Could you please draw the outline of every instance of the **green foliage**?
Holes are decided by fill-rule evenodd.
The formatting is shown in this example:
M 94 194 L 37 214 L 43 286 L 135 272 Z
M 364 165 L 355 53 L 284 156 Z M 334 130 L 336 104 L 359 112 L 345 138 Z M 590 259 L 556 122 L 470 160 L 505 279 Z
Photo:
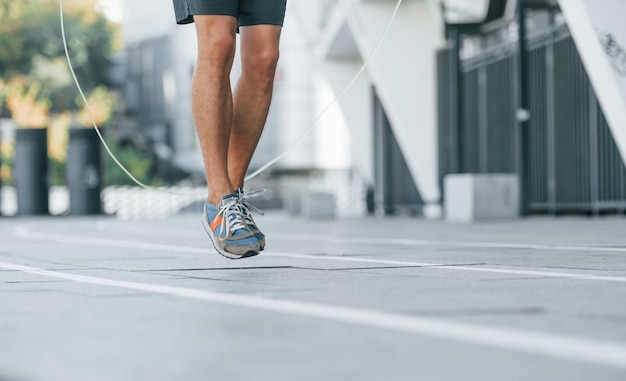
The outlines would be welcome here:
M 129 170 L 132 175 L 145 184 L 158 185 L 158 180 L 152 181 L 149 174 L 153 161 L 151 156 L 131 146 L 120 146 L 116 141 L 108 140 L 107 143 L 112 152 L 119 160 Z M 105 159 L 105 185 L 136 185 L 108 156 Z
M 13 186 L 12 170 L 14 154 L 13 151 L 13 146 L 3 141 L 0 145 L 0 184 L 8 186 Z
M 61 31 L 59 0 L 0 0 L 0 116 L 8 116 L 10 110 L 2 105 L 12 96 L 15 104 L 13 109 L 23 110 L 22 114 L 33 116 L 38 101 L 50 108 L 45 111 L 50 114 L 49 127 L 52 182 L 55 186 L 64 184 L 65 154 L 67 143 L 67 129 L 73 120 L 91 127 L 91 118 L 85 111 L 82 102 L 77 102 L 77 93 L 66 60 Z M 107 87 L 107 74 L 110 64 L 108 57 L 121 46 L 120 41 L 121 30 L 119 25 L 110 23 L 97 9 L 98 0 L 63 0 L 65 29 L 71 61 L 78 79 L 89 100 L 97 123 L 106 124 L 115 108 L 116 99 Z M 152 157 L 131 146 L 122 147 L 115 141 L 109 141 L 112 151 L 137 179 L 145 183 L 158 184 L 158 180 L 149 178 L 153 161 Z M 133 185 L 127 175 L 107 156 L 104 162 L 105 172 L 105 185 Z M 0 174 L 6 183 L 11 181 L 11 166 L 12 154 L 6 146 L 1 152 L 3 165 L 0 169 Z M 22 77 L 26 83 L 36 83 L 38 92 L 35 97 L 27 91 L 11 95 L 9 84 L 15 84 Z
M 82 102 L 76 102 L 77 94 L 66 59 L 61 30 L 59 0 L 0 0 L 0 117 L 11 116 L 18 125 L 33 125 L 32 119 L 45 122 L 37 123 L 49 128 L 52 183 L 58 185 L 64 184 L 65 156 L 67 145 L 67 131 L 74 115 L 83 122 L 86 117 Z M 110 23 L 97 9 L 98 0 L 63 0 L 64 10 L 64 23 L 70 58 L 82 87 L 89 98 L 99 124 L 105 124 L 115 107 L 116 100 L 107 87 L 107 74 L 110 63 L 108 57 L 120 46 L 121 26 Z M 132 150 L 122 150 L 118 153 L 131 164 L 131 170 L 145 180 L 151 163 L 149 159 Z M 6 184 L 10 184 L 13 153 L 8 142 L 0 147 L 0 176 Z M 117 184 L 122 182 L 120 171 L 112 168 L 108 173 Z
M 0 0 L 0 76 L 5 77 L 15 74 L 26 73 L 30 71 L 31 59 L 33 54 L 32 45 L 28 40 L 29 36 L 32 35 L 32 19 L 27 16 L 35 13 L 38 1 L 34 0 L 24 0 L 20 1 L 4 0 Z
M 84 126 L 91 126 L 95 122 L 97 126 L 105 125 L 110 119 L 114 111 L 116 104 L 116 96 L 108 90 L 105 86 L 102 85 L 97 87 L 90 93 L 86 95 L 90 108 L 91 112 L 86 108 L 82 97 L 78 96 L 76 98 L 76 104 L 83 109 L 76 115 L 76 121 Z
M 61 186 L 65 185 L 65 166 L 66 168 L 65 162 L 54 159 L 51 158 L 49 162 L 50 169 L 51 183 L 52 186 Z
M 27 76 L 42 82 L 42 95 L 51 100 L 52 113 L 77 109 L 74 101 L 75 91 L 65 57 L 62 39 L 58 0 L 0 0 L 0 78 L 8 79 L 16 75 Z M 64 13 L 66 34 L 70 55 L 76 74 L 85 90 L 90 91 L 99 85 L 107 83 L 106 73 L 109 66 L 108 58 L 113 51 L 117 33 L 119 33 L 119 26 L 112 24 L 101 14 L 96 11 L 97 0 L 64 0 L 65 11 Z

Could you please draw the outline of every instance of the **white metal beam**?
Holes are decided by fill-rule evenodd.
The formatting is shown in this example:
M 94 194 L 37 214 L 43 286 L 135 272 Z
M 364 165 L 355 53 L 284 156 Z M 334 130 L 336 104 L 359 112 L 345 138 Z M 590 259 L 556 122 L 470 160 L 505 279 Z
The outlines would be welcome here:
M 626 46 L 626 26 L 622 18 L 626 11 L 626 2 L 611 0 L 559 0 L 560 6 L 568 25 L 591 82 L 618 147 L 623 161 L 626 163 L 626 76 L 620 74 L 605 51 L 599 37 L 599 32 L 610 33 L 622 46 Z

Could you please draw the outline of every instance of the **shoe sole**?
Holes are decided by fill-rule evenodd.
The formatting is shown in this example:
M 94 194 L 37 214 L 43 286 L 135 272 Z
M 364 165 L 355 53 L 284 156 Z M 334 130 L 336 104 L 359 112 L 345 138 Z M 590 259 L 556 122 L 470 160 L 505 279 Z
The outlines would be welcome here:
M 260 253 L 253 250 L 249 251 L 242 255 L 233 254 L 219 248 L 216 243 L 214 235 L 207 221 L 206 215 L 203 215 L 202 219 L 202 223 L 204 228 L 208 235 L 215 249 L 218 253 L 224 257 L 232 260 L 241 259 L 252 257 L 257 255 Z

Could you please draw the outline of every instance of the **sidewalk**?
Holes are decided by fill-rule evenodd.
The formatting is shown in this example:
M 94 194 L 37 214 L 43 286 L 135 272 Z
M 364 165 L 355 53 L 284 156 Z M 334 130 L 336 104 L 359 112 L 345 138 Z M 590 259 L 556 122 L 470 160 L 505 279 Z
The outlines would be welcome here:
M 0 219 L 0 380 L 303 380 L 626 380 L 626 218 L 536 218 L 512 222 L 460 225 L 414 219 L 350 219 L 311 221 L 274 214 L 258 220 L 268 236 L 268 249 L 260 257 L 232 262 L 215 254 L 196 214 L 183 214 L 157 221 L 120 221 L 110 217 L 74 218 Z

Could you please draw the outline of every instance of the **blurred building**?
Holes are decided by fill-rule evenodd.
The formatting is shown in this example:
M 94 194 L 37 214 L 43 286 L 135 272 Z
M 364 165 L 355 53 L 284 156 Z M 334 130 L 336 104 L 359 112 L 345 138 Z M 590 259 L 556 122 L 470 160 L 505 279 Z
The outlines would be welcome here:
M 435 214 L 441 202 L 444 175 L 456 173 L 515 173 L 522 183 L 522 210 L 527 213 L 626 211 L 626 112 L 622 71 L 626 68 L 626 53 L 620 48 L 626 45 L 626 26 L 617 19 L 626 11 L 622 2 L 581 0 L 546 1 L 504 0 L 405 0 L 380 50 L 354 88 L 340 103 L 352 136 L 354 166 L 374 188 L 374 203 L 377 210 L 392 213 L 415 209 Z M 372 52 L 397 4 L 396 0 L 344 0 L 291 1 L 323 70 L 338 93 L 352 77 Z
M 373 191 L 370 207 L 381 213 L 420 213 L 425 206 L 436 214 L 440 201 L 437 160 L 436 70 L 435 56 L 438 48 L 444 45 L 444 27 L 437 4 L 429 1 L 404 1 L 380 48 L 354 86 L 339 103 L 349 127 L 353 146 L 352 157 L 354 168 Z M 336 93 L 340 93 L 369 58 L 379 42 L 394 12 L 397 1 L 349 1 L 326 0 L 322 1 L 292 1 L 300 23 L 304 28 L 324 72 Z
M 626 59 L 621 47 L 626 46 L 626 25 L 619 20 L 626 10 L 626 3 L 606 0 L 495 1 L 491 0 L 484 20 L 456 20 L 446 25 L 448 45 L 438 52 L 439 157 L 440 182 L 447 173 L 514 173 L 518 175 L 522 188 L 521 208 L 524 213 L 579 213 L 624 212 L 626 208 L 626 111 L 626 81 L 623 70 Z M 622 60 L 622 68 L 615 58 L 621 54 Z M 612 44 L 606 44 L 607 36 L 611 36 Z
M 456 173 L 515 173 L 522 183 L 522 211 L 529 213 L 626 211 L 626 118 L 624 73 L 626 69 L 626 26 L 619 21 L 624 5 L 611 0 L 483 0 L 404 0 L 379 50 L 353 86 L 289 155 L 272 167 L 273 173 L 344 172 L 351 187 L 368 190 L 368 208 L 382 214 L 441 214 L 443 177 Z M 273 104 L 265 133 L 251 166 L 257 169 L 295 142 L 336 95 L 342 94 L 378 45 L 397 4 L 397 0 L 289 0 Z M 191 173 L 202 174 L 202 165 L 190 108 L 190 90 L 196 54 L 194 26 L 175 26 L 171 0 L 128 0 L 125 7 L 125 71 L 121 74 L 130 124 L 123 129 L 150 142 L 156 155 Z M 365 197 L 352 202 L 365 203 Z M 232 80 L 238 75 L 237 63 Z

